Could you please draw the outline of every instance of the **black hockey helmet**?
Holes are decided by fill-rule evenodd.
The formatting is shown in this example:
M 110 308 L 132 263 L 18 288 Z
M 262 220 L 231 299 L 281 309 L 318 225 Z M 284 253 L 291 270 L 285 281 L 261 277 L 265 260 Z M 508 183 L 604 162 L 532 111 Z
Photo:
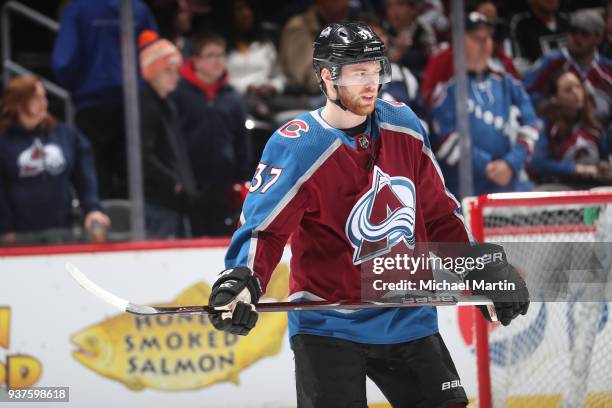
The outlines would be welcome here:
M 352 64 L 371 61 L 380 61 L 381 68 L 377 83 L 381 85 L 391 80 L 391 67 L 385 52 L 384 44 L 368 25 L 362 22 L 331 23 L 323 28 L 313 45 L 313 66 L 323 92 L 327 94 L 321 75 L 322 68 L 328 68 L 335 86 L 342 85 L 351 85 L 351 83 L 343 83 L 341 75 L 342 66 Z

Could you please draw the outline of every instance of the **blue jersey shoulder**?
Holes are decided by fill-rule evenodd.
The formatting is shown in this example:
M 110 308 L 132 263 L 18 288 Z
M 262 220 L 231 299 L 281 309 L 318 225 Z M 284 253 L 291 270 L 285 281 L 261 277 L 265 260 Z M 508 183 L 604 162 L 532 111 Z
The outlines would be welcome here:
M 425 136 L 423 127 L 419 119 L 412 109 L 404 103 L 392 101 L 377 100 L 376 109 L 378 126 L 386 126 L 384 124 L 405 128 L 407 128 L 423 136 Z
M 265 146 L 261 161 L 267 164 L 273 164 L 278 166 L 299 168 L 298 173 L 304 173 L 322 156 L 337 143 L 337 136 L 334 130 L 324 123 L 316 111 L 304 113 L 286 123 L 274 132 Z

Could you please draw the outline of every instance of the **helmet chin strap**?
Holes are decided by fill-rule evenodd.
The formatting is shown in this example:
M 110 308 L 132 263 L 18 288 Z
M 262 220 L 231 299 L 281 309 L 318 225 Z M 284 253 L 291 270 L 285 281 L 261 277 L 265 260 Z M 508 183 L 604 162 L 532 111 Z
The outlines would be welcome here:
M 347 111 L 347 107 L 341 102 L 339 94 L 339 90 L 338 85 L 334 84 L 334 88 L 337 94 L 336 99 L 332 99 L 328 96 L 330 95 L 326 95 L 328 99 L 342 109 L 342 110 Z

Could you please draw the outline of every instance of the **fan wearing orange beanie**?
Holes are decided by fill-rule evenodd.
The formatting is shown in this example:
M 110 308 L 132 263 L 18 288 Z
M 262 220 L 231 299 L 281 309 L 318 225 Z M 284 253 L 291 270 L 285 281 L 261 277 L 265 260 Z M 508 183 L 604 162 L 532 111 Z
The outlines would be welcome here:
M 141 72 L 144 79 L 163 97 L 175 89 L 178 83 L 179 77 L 179 69 L 182 63 L 182 58 L 180 53 L 176 46 L 168 40 L 159 37 L 158 34 L 150 30 L 146 30 L 141 33 L 139 39 Z
M 159 37 L 155 32 L 147 30 L 142 32 L 139 38 L 141 72 L 145 82 L 140 97 L 141 115 L 140 119 L 144 178 L 145 202 L 145 221 L 148 238 L 161 239 L 172 239 L 189 235 L 189 226 L 185 216 L 188 204 L 197 194 L 196 187 L 184 141 L 179 128 L 177 110 L 172 100 L 167 96 L 177 87 L 182 60 L 179 50 L 169 41 Z

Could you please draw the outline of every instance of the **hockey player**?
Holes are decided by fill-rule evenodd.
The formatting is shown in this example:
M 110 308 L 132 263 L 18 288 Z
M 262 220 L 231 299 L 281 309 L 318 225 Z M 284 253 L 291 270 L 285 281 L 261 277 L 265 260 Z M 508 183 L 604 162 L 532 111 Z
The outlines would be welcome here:
M 290 236 L 292 253 L 290 287 L 290 301 L 354 299 L 360 296 L 360 265 L 373 256 L 371 243 L 386 242 L 383 252 L 403 243 L 405 239 L 388 239 L 393 233 L 418 242 L 471 242 L 470 234 L 464 225 L 458 203 L 446 189 L 425 133 L 418 119 L 408 106 L 376 99 L 380 86 L 389 80 L 390 70 L 383 44 L 366 24 L 355 22 L 326 25 L 314 43 L 314 69 L 328 101 L 323 108 L 299 116 L 274 132 L 265 148 L 244 205 L 240 228 L 235 232 L 226 256 L 226 267 L 213 286 L 210 303 L 220 312 L 210 318 L 216 328 L 243 335 L 247 335 L 257 322 L 257 313 L 252 305 L 260 298 Z M 304 311 L 289 313 L 289 334 L 295 357 L 298 407 L 366 407 L 366 374 L 377 384 L 394 407 L 462 407 L 468 402 L 451 358 L 438 331 L 436 310 L 432 307 L 366 309 L 355 311 Z M 466 279 L 507 280 L 516 284 L 517 291 L 504 300 L 491 294 L 500 319 L 504 325 L 527 310 L 529 302 L 526 287 L 514 268 L 507 264 L 501 246 L 473 243 L 469 251 L 472 256 L 488 255 L 495 260 L 482 271 L 470 271 Z M 375 200 L 391 200 L 386 205 L 372 206 Z M 406 185 L 414 192 L 405 196 Z

